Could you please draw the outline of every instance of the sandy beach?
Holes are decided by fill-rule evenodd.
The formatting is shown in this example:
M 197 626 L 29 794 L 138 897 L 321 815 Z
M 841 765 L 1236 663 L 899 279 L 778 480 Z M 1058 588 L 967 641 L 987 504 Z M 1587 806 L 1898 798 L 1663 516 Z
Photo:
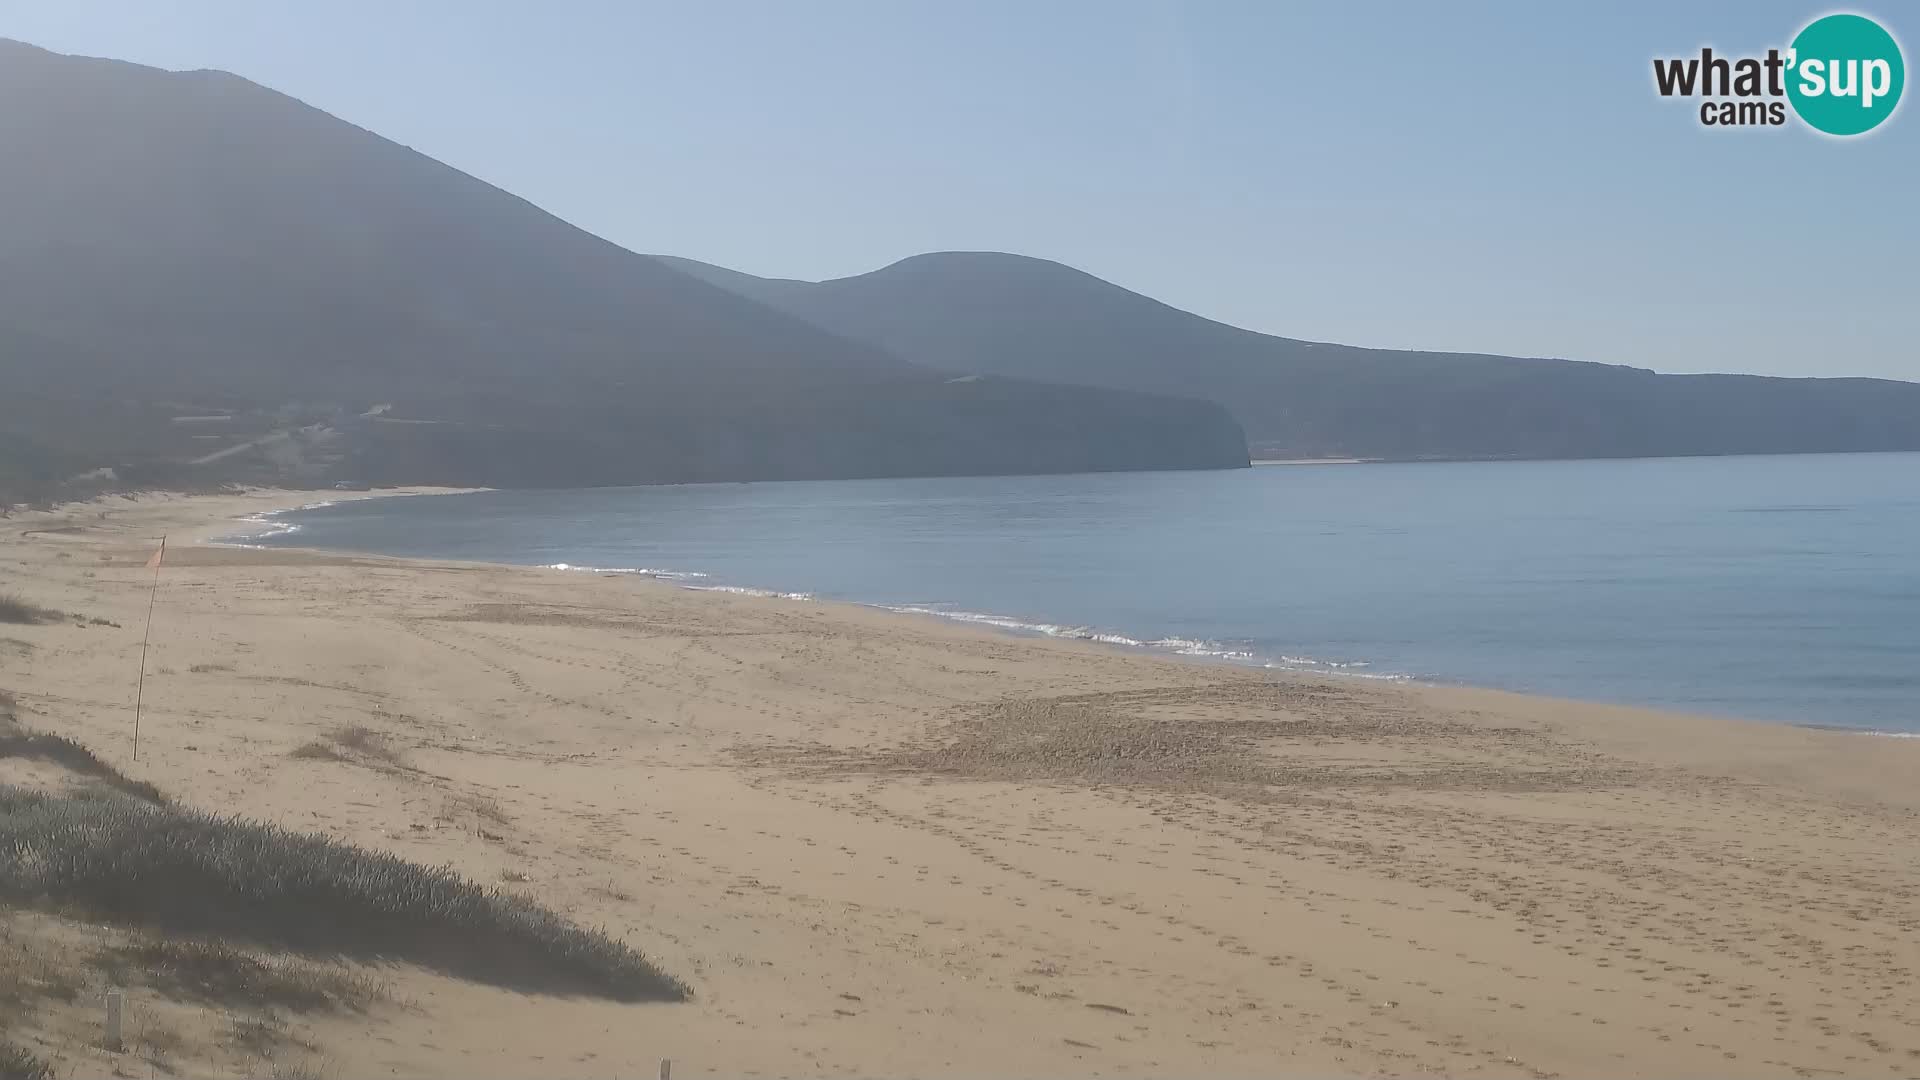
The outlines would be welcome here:
M 1289 675 L 1022 637 L 853 606 L 691 591 L 645 577 L 210 546 L 237 518 L 334 496 L 276 491 L 217 496 L 120 498 L 0 519 L 0 592 L 94 620 L 0 627 L 0 683 L 31 727 L 71 737 L 182 802 L 388 851 L 523 893 L 643 949 L 695 991 L 690 1003 L 630 1005 L 496 989 L 399 965 L 379 965 L 388 1001 L 362 1014 L 299 1017 L 302 1045 L 335 1076 L 652 1076 L 666 1057 L 675 1076 L 1915 1076 L 1920 1065 L 1920 742 L 1468 690 Z M 179 1029 L 173 1057 L 189 1075 L 245 1075 L 259 1063 L 226 1042 L 211 1006 L 136 998 L 131 1009 Z M 98 996 L 38 1003 L 26 1029 L 79 1076 L 148 1067 L 87 1046 Z M 129 744 L 152 539 L 171 536 L 154 612 L 139 759 Z M 10 914 L 4 933 L 23 950 L 85 944 L 87 929 L 49 916 Z M 300 758 L 293 751 L 351 727 L 379 735 L 382 753 Z M 0 783 L 60 783 L 42 766 L 0 759 Z

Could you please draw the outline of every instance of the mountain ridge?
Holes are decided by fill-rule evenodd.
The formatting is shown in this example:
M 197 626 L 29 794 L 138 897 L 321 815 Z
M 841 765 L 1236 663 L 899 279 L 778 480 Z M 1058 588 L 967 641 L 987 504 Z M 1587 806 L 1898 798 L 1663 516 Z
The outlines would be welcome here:
M 1920 384 L 1861 378 L 1795 379 L 1736 374 L 1666 375 L 1639 367 L 1579 360 L 1370 348 L 1265 335 L 1190 313 L 1072 267 L 1038 257 L 992 252 L 929 252 L 866 273 L 816 282 L 758 277 L 670 255 L 657 259 L 844 335 L 871 341 L 909 359 L 946 368 L 1148 390 L 1178 389 L 1229 407 L 1246 431 L 1256 456 L 1415 459 L 1657 456 L 1679 454 L 1920 450 Z
M 332 433 L 327 462 L 297 462 L 304 478 L 341 473 L 376 482 L 555 485 L 1245 466 L 1244 441 L 1224 409 L 1186 398 L 1000 378 L 962 382 L 686 275 L 599 237 L 458 169 L 234 74 L 169 71 L 0 43 L 0 246 L 0 399 L 0 429 L 66 456 L 117 465 L 127 456 L 174 467 L 221 443 L 217 434 L 182 435 L 158 412 L 128 418 L 140 397 L 235 410 L 251 435 L 289 409 Z M 353 419 L 382 402 L 415 424 Z M 285 474 L 286 465 L 244 455 L 264 476 Z

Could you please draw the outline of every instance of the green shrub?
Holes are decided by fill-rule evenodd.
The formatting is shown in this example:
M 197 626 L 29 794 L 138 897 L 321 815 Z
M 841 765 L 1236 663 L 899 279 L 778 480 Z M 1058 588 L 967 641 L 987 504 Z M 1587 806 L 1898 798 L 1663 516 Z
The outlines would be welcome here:
M 98 794 L 51 795 L 0 784 L 0 900 L 76 911 L 105 921 L 225 939 L 242 939 L 309 953 L 408 961 L 464 978 L 523 989 L 596 995 L 624 1001 L 684 1000 L 688 990 L 633 949 L 597 931 L 582 929 L 526 898 L 483 888 L 448 869 L 423 867 L 394 856 L 268 825 Z
M 164 795 L 151 783 L 131 779 L 109 764 L 102 761 L 87 747 L 62 736 L 8 729 L 0 725 L 0 758 L 14 757 L 31 758 L 52 761 L 76 773 L 96 778 L 121 793 L 156 804 L 165 802 Z
M 0 623 L 30 625 L 56 621 L 62 618 L 58 612 L 28 602 L 13 594 L 0 594 Z

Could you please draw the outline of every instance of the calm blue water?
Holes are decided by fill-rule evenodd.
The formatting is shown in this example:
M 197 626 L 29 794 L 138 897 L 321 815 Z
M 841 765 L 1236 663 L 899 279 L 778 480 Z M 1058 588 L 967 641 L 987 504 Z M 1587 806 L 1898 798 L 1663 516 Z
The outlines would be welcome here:
M 674 571 L 690 586 L 746 586 L 946 613 L 1044 632 L 1103 635 L 1153 648 L 1361 676 L 1452 682 L 1803 723 L 1915 732 L 1920 720 L 1920 454 L 1607 461 L 1285 467 L 1219 472 L 746 484 L 483 494 L 350 502 L 284 517 L 299 528 L 267 542 L 459 559 Z

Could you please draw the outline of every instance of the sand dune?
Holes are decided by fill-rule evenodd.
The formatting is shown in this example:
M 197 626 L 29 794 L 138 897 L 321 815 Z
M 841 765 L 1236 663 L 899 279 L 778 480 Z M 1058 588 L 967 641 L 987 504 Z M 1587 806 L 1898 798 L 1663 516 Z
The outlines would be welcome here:
M 0 521 L 0 591 L 118 625 L 0 626 L 0 681 L 35 728 L 68 735 L 180 799 L 457 868 L 623 936 L 694 987 L 694 1002 L 635 1006 L 497 990 L 397 965 L 377 969 L 392 991 L 365 1014 L 300 1016 L 294 1033 L 335 1075 L 646 1076 L 671 1057 L 675 1076 L 1153 1076 L 1158 1075 L 1909 1076 L 1920 1069 L 1920 743 L 1489 693 L 1327 680 L 1128 655 L 1085 643 L 1028 639 L 854 607 L 684 590 L 638 577 L 187 545 L 242 514 L 312 500 L 311 493 L 116 500 Z M 135 1001 L 182 1030 L 173 1056 L 197 1076 L 258 1067 L 203 1008 Z M 40 1002 L 18 1029 L 89 1075 L 110 1057 L 83 1044 L 98 1009 L 85 998 Z M 127 759 L 150 535 L 176 536 L 155 611 L 140 762 Z M 350 728 L 367 728 L 381 750 L 294 756 Z M 35 917 L 11 916 L 15 938 L 78 933 Z M 23 766 L 0 780 L 52 782 Z

